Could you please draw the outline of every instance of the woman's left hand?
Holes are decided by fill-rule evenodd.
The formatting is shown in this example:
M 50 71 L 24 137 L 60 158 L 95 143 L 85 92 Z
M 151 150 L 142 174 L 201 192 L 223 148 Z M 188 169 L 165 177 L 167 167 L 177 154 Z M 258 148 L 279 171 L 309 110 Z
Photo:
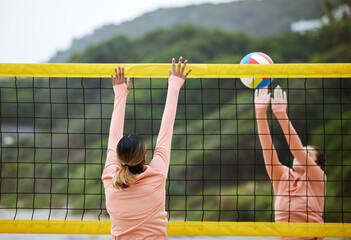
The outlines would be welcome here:
M 279 85 L 275 88 L 274 93 L 274 98 L 271 99 L 272 106 L 272 110 L 275 115 L 281 113 L 286 113 L 287 109 L 287 96 L 285 91 L 282 91 L 282 90 Z

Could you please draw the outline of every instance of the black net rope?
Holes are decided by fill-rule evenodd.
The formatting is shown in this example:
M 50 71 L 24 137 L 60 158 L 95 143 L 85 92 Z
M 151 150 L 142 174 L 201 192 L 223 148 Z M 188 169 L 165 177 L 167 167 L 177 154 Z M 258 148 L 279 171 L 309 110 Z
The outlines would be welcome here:
M 103 78 L 14 78 L 1 78 L 0 85 L 0 123 L 1 129 L 0 174 L 0 215 L 2 219 L 95 220 L 109 219 L 105 207 L 105 200 L 101 175 L 105 163 L 108 134 L 114 98 L 110 80 Z M 166 208 L 169 220 L 186 221 L 274 221 L 274 195 L 271 182 L 267 175 L 262 155 L 262 149 L 258 139 L 255 115 L 253 90 L 247 88 L 237 79 L 212 79 L 201 78 L 187 80 L 180 93 L 172 146 L 172 155 L 166 189 Z M 351 222 L 350 190 L 351 174 L 351 99 L 349 95 L 351 85 L 348 79 L 287 79 L 274 80 L 269 88 L 272 92 L 278 81 L 288 95 L 288 114 L 304 145 L 316 145 L 325 153 L 327 161 L 327 179 L 323 220 L 327 222 Z M 167 79 L 132 79 L 132 86 L 127 101 L 124 133 L 137 133 L 145 138 L 148 148 L 148 163 L 152 159 L 164 107 L 167 90 Z M 269 107 L 268 120 L 273 140 L 281 162 L 287 166 L 292 166 L 292 157 L 280 127 Z

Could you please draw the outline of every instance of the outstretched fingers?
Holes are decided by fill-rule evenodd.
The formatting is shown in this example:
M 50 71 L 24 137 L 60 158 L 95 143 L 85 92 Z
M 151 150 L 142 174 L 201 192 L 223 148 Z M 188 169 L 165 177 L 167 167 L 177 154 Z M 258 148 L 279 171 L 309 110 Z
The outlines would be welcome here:
M 280 100 L 287 101 L 287 96 L 286 91 L 283 91 L 279 85 L 275 88 L 274 93 L 274 100 Z
M 187 60 L 185 60 L 182 68 L 181 69 L 180 74 L 183 75 L 187 62 Z
M 259 113 L 266 112 L 267 109 L 270 102 L 270 100 L 271 92 L 270 94 L 268 88 L 262 88 L 260 89 L 256 89 L 254 93 L 255 99 L 254 98 L 255 108 L 258 114 Z
M 175 58 L 173 58 L 172 61 L 172 73 L 175 73 L 176 71 L 175 62 Z
M 113 74 L 111 72 L 112 85 L 115 85 L 115 80 Z
M 127 81 L 127 85 L 126 83 L 127 87 L 128 92 L 130 89 L 130 78 L 128 76 Z
M 279 99 L 283 99 L 283 91 L 279 85 L 277 86 L 278 92 L 278 97 Z
M 266 88 L 262 88 L 264 89 L 256 89 L 254 93 L 255 99 L 257 101 L 261 101 L 265 103 L 266 103 L 270 102 L 268 101 L 270 98 L 270 94 L 271 96 L 270 92 L 268 95 L 268 89 Z
M 188 75 L 192 70 L 193 69 L 189 69 L 184 76 L 184 79 L 187 78 Z
M 118 73 L 117 82 L 119 83 L 123 82 L 121 81 L 124 80 L 124 76 L 122 79 L 122 71 L 120 66 L 118 66 L 118 71 L 119 69 Z
M 115 68 L 115 78 L 117 78 L 118 74 L 117 68 Z
M 182 63 L 183 59 L 183 57 L 180 57 L 178 61 L 177 67 L 175 61 L 175 60 L 176 59 L 172 58 L 172 72 L 169 68 L 169 77 L 173 75 L 181 78 L 185 80 L 186 78 L 192 70 L 193 69 L 190 69 L 184 74 L 185 69 L 188 62 L 189 61 L 185 60 L 184 63 Z
M 283 91 L 280 87 L 279 85 L 279 98 L 282 99 L 283 97 Z
M 114 68 L 115 74 L 114 76 L 111 72 L 111 77 L 113 86 L 116 85 L 121 84 L 125 84 L 125 70 L 123 66 L 118 66 L 118 68 Z M 130 80 L 128 77 L 126 87 L 127 85 L 128 91 L 130 88 Z
M 178 65 L 177 72 L 180 73 L 181 73 L 182 57 L 180 57 L 178 61 Z
M 262 89 L 258 89 L 258 93 L 257 97 L 262 97 L 262 98 L 266 96 L 268 93 L 268 88 L 260 88 Z
M 115 72 L 115 75 L 111 74 L 112 84 L 113 85 L 119 84 L 118 83 L 118 73 L 117 68 L 114 68 Z

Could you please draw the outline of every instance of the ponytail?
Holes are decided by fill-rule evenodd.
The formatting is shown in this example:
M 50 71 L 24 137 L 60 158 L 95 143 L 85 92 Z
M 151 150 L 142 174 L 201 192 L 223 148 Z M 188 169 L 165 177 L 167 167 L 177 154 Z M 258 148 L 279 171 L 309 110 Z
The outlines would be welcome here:
M 119 142 L 117 146 L 117 154 L 118 160 L 122 166 L 120 170 L 116 172 L 113 178 L 113 186 L 118 189 L 125 189 L 129 187 L 136 179 L 138 174 L 143 172 L 144 161 L 146 154 L 146 146 L 143 138 L 135 134 L 131 134 L 129 135 L 125 135 Z
M 129 167 L 126 165 L 125 165 L 118 171 L 117 171 L 113 177 L 113 186 L 118 189 L 124 189 L 129 187 L 131 183 L 135 181 L 136 179 L 136 175 L 130 172 Z

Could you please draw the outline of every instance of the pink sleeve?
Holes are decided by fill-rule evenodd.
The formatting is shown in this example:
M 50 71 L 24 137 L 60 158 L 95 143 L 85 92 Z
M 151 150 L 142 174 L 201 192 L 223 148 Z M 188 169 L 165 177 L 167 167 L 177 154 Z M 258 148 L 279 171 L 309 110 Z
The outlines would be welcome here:
M 325 176 L 324 171 L 319 167 L 315 161 L 310 158 L 301 141 L 298 135 L 291 122 L 290 122 L 286 113 L 277 113 L 276 116 L 280 124 L 283 131 L 291 152 L 296 159 L 300 164 L 300 165 L 305 167 L 306 175 L 310 180 L 324 180 Z
M 126 99 L 128 94 L 128 90 L 124 84 L 113 85 L 114 92 L 115 94 L 114 107 L 111 120 L 109 134 L 108 144 L 107 157 L 105 165 L 105 168 L 111 165 L 116 165 L 117 167 L 121 167 L 117 159 L 116 149 L 119 141 L 123 135 L 124 119 L 125 113 Z
M 275 196 L 276 195 L 282 195 L 282 191 L 283 192 L 288 188 L 289 180 L 289 176 L 291 171 L 293 171 L 292 169 L 286 166 L 282 165 L 279 168 L 279 173 L 280 173 L 279 177 L 275 177 L 271 179 L 272 184 Z
M 160 172 L 166 177 L 168 173 L 169 164 L 170 160 L 171 148 L 171 144 L 173 132 L 173 128 L 176 114 L 179 92 L 181 87 L 185 80 L 181 78 L 172 75 L 167 82 L 169 83 L 166 102 L 161 124 L 160 130 L 158 136 L 154 156 L 150 164 L 150 166 Z
M 260 113 L 256 116 L 257 120 L 257 124 L 259 137 L 263 153 L 263 155 L 267 172 L 271 180 L 274 181 L 279 180 L 285 168 L 285 166 L 280 163 L 276 150 L 273 144 L 270 131 L 267 120 L 267 116 L 266 113 Z

